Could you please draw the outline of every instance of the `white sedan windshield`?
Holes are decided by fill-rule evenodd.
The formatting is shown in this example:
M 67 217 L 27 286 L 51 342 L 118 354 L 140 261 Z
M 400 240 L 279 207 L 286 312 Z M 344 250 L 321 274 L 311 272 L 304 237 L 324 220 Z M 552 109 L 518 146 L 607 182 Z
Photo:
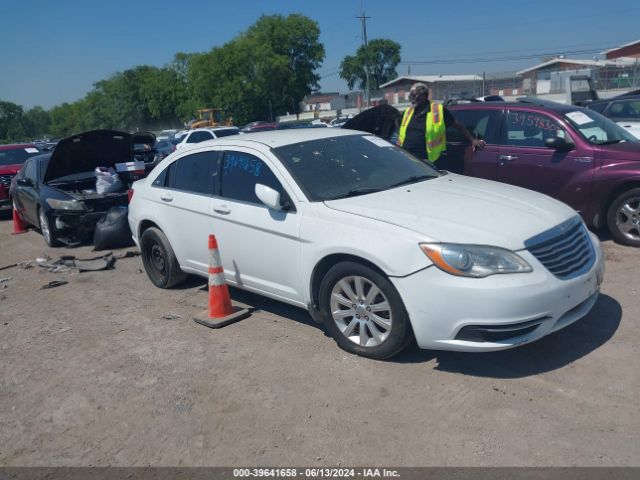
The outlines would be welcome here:
M 273 149 L 276 155 L 286 167 L 311 201 L 322 201 L 371 193 L 436 177 L 440 175 L 437 170 L 425 162 L 417 159 L 403 150 L 377 137 L 358 135 L 350 135 L 321 139 L 289 145 Z

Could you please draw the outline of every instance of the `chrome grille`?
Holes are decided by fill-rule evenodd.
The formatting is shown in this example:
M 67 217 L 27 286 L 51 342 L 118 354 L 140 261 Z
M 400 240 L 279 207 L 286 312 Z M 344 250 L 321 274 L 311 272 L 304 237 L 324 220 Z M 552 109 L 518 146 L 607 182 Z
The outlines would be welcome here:
M 526 249 L 532 254 L 552 273 L 558 278 L 565 280 L 582 274 L 589 270 L 595 261 L 595 252 L 589 235 L 581 220 L 576 217 L 534 237 L 525 242 Z
M 16 175 L 14 174 L 7 174 L 5 175 L 0 175 L 0 185 L 2 185 L 8 189 L 11 183 L 12 178 Z

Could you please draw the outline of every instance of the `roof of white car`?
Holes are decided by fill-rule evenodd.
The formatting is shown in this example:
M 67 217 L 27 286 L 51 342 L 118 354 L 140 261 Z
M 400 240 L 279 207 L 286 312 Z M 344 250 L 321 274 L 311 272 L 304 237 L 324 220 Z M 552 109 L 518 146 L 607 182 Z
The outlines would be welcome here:
M 271 148 L 277 148 L 282 146 L 314 140 L 343 136 L 367 134 L 364 132 L 346 129 L 332 128 L 299 128 L 297 129 L 290 129 L 260 132 L 250 133 L 237 136 L 226 137 L 216 140 L 207 141 L 207 143 L 211 142 L 220 143 L 234 143 L 239 145 L 243 143 L 255 142 L 263 144 Z
M 239 130 L 239 127 L 235 126 L 220 126 L 218 127 L 203 127 L 185 131 L 185 133 L 189 133 L 203 131 L 213 132 L 221 130 Z

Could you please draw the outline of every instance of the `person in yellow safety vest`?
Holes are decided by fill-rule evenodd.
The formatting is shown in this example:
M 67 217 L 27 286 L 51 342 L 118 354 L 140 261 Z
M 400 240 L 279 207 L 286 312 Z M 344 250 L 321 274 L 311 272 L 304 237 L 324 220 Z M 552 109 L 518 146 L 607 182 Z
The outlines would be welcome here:
M 427 159 L 432 163 L 437 161 L 446 147 L 446 139 L 445 132 L 447 127 L 452 126 L 459 130 L 471 144 L 474 150 L 484 148 L 486 144 L 483 140 L 475 139 L 465 126 L 458 122 L 448 110 L 442 104 L 429 101 L 429 89 L 424 83 L 414 83 L 408 95 L 412 105 L 404 112 L 400 126 L 397 144 L 420 159 Z

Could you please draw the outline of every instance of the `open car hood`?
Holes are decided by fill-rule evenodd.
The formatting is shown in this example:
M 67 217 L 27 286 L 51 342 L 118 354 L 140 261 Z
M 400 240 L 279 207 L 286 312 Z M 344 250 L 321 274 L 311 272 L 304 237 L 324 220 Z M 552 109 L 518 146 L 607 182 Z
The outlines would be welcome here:
M 385 104 L 365 110 L 349 120 L 341 127 L 344 129 L 350 129 L 364 131 L 378 136 L 387 140 L 389 140 L 395 131 L 399 126 L 401 119 L 401 113 L 395 108 L 389 105 Z
M 136 132 L 132 134 L 133 138 L 134 151 L 146 151 L 152 149 L 156 142 L 156 136 L 151 132 Z
M 128 162 L 133 160 L 133 135 L 125 132 L 110 130 L 94 130 L 75 135 L 61 140 L 51 155 L 43 180 L 44 184 L 52 180 L 74 174 L 94 171 L 96 167 L 114 167 L 116 163 Z

